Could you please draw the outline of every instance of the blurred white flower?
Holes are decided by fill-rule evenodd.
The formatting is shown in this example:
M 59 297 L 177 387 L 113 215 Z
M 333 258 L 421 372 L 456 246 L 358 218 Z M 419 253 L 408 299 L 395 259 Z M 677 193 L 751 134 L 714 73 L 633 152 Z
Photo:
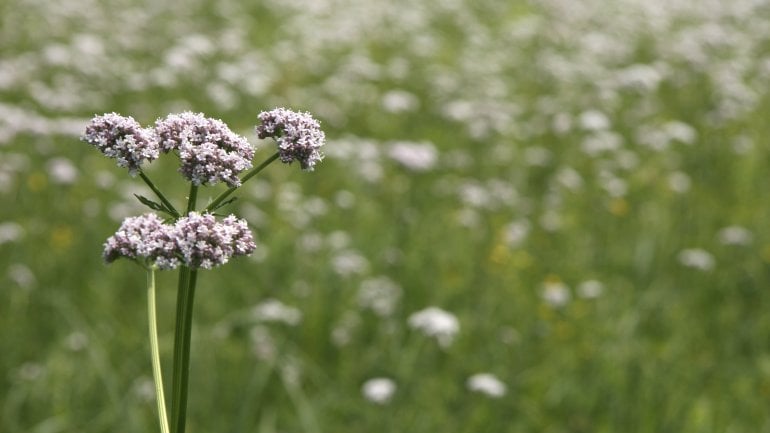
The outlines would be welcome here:
M 320 250 L 323 246 L 324 240 L 321 234 L 317 232 L 312 231 L 308 231 L 301 234 L 297 240 L 297 244 L 298 248 L 304 252 L 309 253 L 316 252 Z
M 383 107 L 386 111 L 395 113 L 402 112 L 412 111 L 419 107 L 419 100 L 415 95 L 407 91 L 401 90 L 392 90 L 385 93 L 382 98 L 382 103 Z
M 74 183 L 77 179 L 78 175 L 78 171 L 74 164 L 68 159 L 61 157 L 51 159 L 47 163 L 47 170 L 51 179 L 54 183 L 66 185 Z
M 525 219 L 519 219 L 521 220 L 513 221 L 504 227 L 504 238 L 505 242 L 509 247 L 514 248 L 519 247 L 527 238 L 531 229 L 531 225 L 529 221 Z
M 72 351 L 79 351 L 87 347 L 89 343 L 89 337 L 84 333 L 79 331 L 75 331 L 66 337 L 65 342 L 66 347 Z
M 458 194 L 461 201 L 468 206 L 475 208 L 483 208 L 491 206 L 493 198 L 487 188 L 475 180 L 462 183 L 458 188 Z
M 609 129 L 610 125 L 610 121 L 604 113 L 598 110 L 588 110 L 580 114 L 579 121 L 582 128 L 586 130 L 596 131 Z
M 136 378 L 133 382 L 131 387 L 131 391 L 135 398 L 137 398 L 142 401 L 151 402 L 155 400 L 155 389 L 153 380 L 149 377 L 145 376 L 141 376 Z
M 489 373 L 479 373 L 471 376 L 467 379 L 466 384 L 467 388 L 471 391 L 480 393 L 489 396 L 487 397 L 498 398 L 503 397 L 507 392 L 507 386 L 495 376 Z
M 48 372 L 44 364 L 30 361 L 20 365 L 16 371 L 16 377 L 21 380 L 26 381 L 34 381 L 39 379 L 46 375 Z
M 680 171 L 675 171 L 668 176 L 668 183 L 669 187 L 672 191 L 680 194 L 685 193 L 690 190 L 691 184 L 691 180 L 689 176 L 685 173 Z
M 336 193 L 334 197 L 334 201 L 335 205 L 343 209 L 348 209 L 352 208 L 355 204 L 356 199 L 355 194 L 349 191 L 345 190 L 341 190 Z
M 573 120 L 572 116 L 568 113 L 561 112 L 555 114 L 551 122 L 551 128 L 553 132 L 559 135 L 565 134 L 569 132 L 572 128 L 573 124 Z
M 475 228 L 479 226 L 481 221 L 479 213 L 476 209 L 465 207 L 456 211 L 455 217 L 458 224 L 466 228 Z
M 15 242 L 19 240 L 24 236 L 25 232 L 21 225 L 15 222 L 10 221 L 6 222 L 0 223 L 0 245 L 10 242 Z
M 576 170 L 571 167 L 564 167 L 559 170 L 555 177 L 559 184 L 570 190 L 578 190 L 583 186 L 584 182 L 582 176 Z
M 729 226 L 722 229 L 718 232 L 718 237 L 721 243 L 727 245 L 738 245 L 743 246 L 750 245 L 753 241 L 753 233 L 744 227 L 738 226 Z
M 554 307 L 563 307 L 571 300 L 571 293 L 569 287 L 561 281 L 555 280 L 548 280 L 543 283 L 541 295 L 542 298 L 545 302 Z
M 623 146 L 623 137 L 619 134 L 609 131 L 600 130 L 586 137 L 581 144 L 581 149 L 587 154 L 591 156 L 595 156 L 601 153 L 617 151 Z
M 663 125 L 663 129 L 668 138 L 672 141 L 677 141 L 686 144 L 693 144 L 697 138 L 697 131 L 690 125 L 680 121 L 670 121 Z
M 415 171 L 424 171 L 432 169 L 438 163 L 438 152 L 435 146 L 429 142 L 422 142 L 418 143 L 414 142 L 400 141 L 392 144 L 389 149 L 388 156 L 408 169 Z
M 274 339 L 271 335 L 267 327 L 260 325 L 251 328 L 249 334 L 252 352 L 258 360 L 274 360 L 277 353 L 277 345 Z
M 356 311 L 348 310 L 342 314 L 337 322 L 331 331 L 331 340 L 334 345 L 338 347 L 342 347 L 351 343 L 354 336 L 355 330 L 359 327 L 362 322 L 360 315 Z
M 115 183 L 115 177 L 110 171 L 101 170 L 96 172 L 93 176 L 93 180 L 96 185 L 102 189 L 108 189 L 112 187 Z
M 704 271 L 711 271 L 715 266 L 715 260 L 712 254 L 702 249 L 696 248 L 686 249 L 681 251 L 678 256 L 679 261 L 682 265 Z
M 582 298 L 591 299 L 596 298 L 602 294 L 604 287 L 602 283 L 596 280 L 587 280 L 580 283 L 577 288 L 578 295 Z
M 441 347 L 445 348 L 449 346 L 460 329 L 460 325 L 458 320 L 455 315 L 437 307 L 429 307 L 412 314 L 408 319 L 408 323 L 410 327 L 421 332 L 428 337 L 435 337 Z
M 602 176 L 601 181 L 602 186 L 607 192 L 611 197 L 622 197 L 626 195 L 628 191 L 628 186 L 627 182 L 623 179 L 612 174 L 608 174 L 607 176 Z
M 542 228 L 547 231 L 552 232 L 559 230 L 562 226 L 562 219 L 560 215 L 557 211 L 549 209 L 544 212 L 539 218 L 539 222 Z
M 328 234 L 326 241 L 331 249 L 336 250 L 341 250 L 348 247 L 350 245 L 351 239 L 350 234 L 342 230 L 335 230 Z
M 369 309 L 379 316 L 384 317 L 391 315 L 394 311 L 397 304 L 401 296 L 401 287 L 387 277 L 383 276 L 364 280 L 361 284 L 358 293 L 358 302 L 361 307 L 365 309 Z
M 36 284 L 36 277 L 30 268 L 23 264 L 19 263 L 15 263 L 8 266 L 7 275 L 9 279 L 17 284 L 21 289 L 30 289 Z
M 302 318 L 302 314 L 300 310 L 294 307 L 287 305 L 276 299 L 268 299 L 252 307 L 251 315 L 254 320 L 260 322 L 281 322 L 293 326 L 299 324 Z
M 634 64 L 619 71 L 618 80 L 620 86 L 633 89 L 646 91 L 651 90 L 655 90 L 662 79 L 663 78 L 660 72 L 654 66 L 645 64 Z
M 350 250 L 343 250 L 332 258 L 332 267 L 336 273 L 342 276 L 349 276 L 355 274 L 361 274 L 366 272 L 369 267 L 369 262 L 365 257 L 356 251 Z
M 370 401 L 377 404 L 384 404 L 389 402 L 394 394 L 397 387 L 394 381 L 388 378 L 373 378 L 366 381 L 362 386 L 362 393 L 365 398 Z

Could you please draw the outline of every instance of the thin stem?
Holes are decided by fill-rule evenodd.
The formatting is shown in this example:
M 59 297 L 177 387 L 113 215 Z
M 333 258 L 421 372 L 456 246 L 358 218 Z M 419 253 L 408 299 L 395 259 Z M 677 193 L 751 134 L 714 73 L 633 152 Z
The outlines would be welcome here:
M 155 284 L 154 268 L 149 268 L 147 272 L 148 317 L 152 364 L 158 413 L 161 433 L 170 433 L 166 407 L 160 361 L 157 325 L 156 317 Z
M 279 157 L 279 153 L 277 152 L 271 156 L 258 166 L 252 169 L 245 175 L 241 179 L 241 185 L 257 174 L 265 168 Z M 231 187 L 222 193 L 211 202 L 202 212 L 210 212 L 214 209 L 235 191 L 239 187 Z
M 165 196 L 145 174 L 141 171 L 138 172 L 141 178 L 151 189 L 160 200 L 172 213 L 175 218 L 180 216 L 180 214 Z

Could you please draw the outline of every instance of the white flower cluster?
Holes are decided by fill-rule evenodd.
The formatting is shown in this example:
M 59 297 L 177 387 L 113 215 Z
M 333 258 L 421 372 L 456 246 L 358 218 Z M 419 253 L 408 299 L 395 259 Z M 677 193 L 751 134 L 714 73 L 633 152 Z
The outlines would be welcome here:
M 231 257 L 250 254 L 257 248 L 245 220 L 238 219 L 233 215 L 226 217 L 222 222 L 218 222 L 213 215 L 193 212 L 181 218 L 173 225 L 164 223 L 157 215 L 150 213 L 125 219 L 116 233 L 106 241 L 103 256 L 106 262 L 110 263 L 122 257 L 136 260 L 146 265 L 154 265 L 161 269 L 173 269 L 182 264 L 191 268 L 202 268 L 209 269 L 227 263 Z
M 95 146 L 107 156 L 116 159 L 119 166 L 128 168 L 130 173 L 134 175 L 141 170 L 141 166 L 145 161 L 150 162 L 158 158 L 161 151 L 167 153 L 173 150 L 177 151 L 181 162 L 180 173 L 196 185 L 211 184 L 223 181 L 232 187 L 240 185 L 239 173 L 250 168 L 254 150 L 250 143 L 244 138 L 234 133 L 220 120 L 205 117 L 202 113 L 185 112 L 180 114 L 172 114 L 163 119 L 158 119 L 154 128 L 144 128 L 132 118 L 110 113 L 94 117 L 91 121 L 81 139 Z
M 231 187 L 240 186 L 241 182 L 238 176 L 241 172 L 251 168 L 254 149 L 245 138 L 232 132 L 225 123 L 217 119 L 207 118 L 201 113 L 184 112 L 179 114 L 170 114 L 164 119 L 156 120 L 155 132 L 158 137 L 160 149 L 164 152 L 177 151 L 181 162 L 180 173 L 196 185 L 214 184 L 222 180 Z
M 258 117 L 261 123 L 256 129 L 259 139 L 271 137 L 277 141 L 281 162 L 290 163 L 297 160 L 303 170 L 312 171 L 316 163 L 322 160 L 324 156 L 319 150 L 325 143 L 325 135 L 321 129 L 319 122 L 308 113 L 295 112 L 284 108 L 277 108 L 270 111 L 260 113 Z
M 106 156 L 117 160 L 117 165 L 128 169 L 133 176 L 138 172 L 145 161 L 153 161 L 159 157 L 159 149 L 155 137 L 152 131 L 144 128 L 135 120 L 131 117 L 125 117 L 112 112 L 95 117 L 87 127 L 85 133 L 80 139 L 96 147 Z

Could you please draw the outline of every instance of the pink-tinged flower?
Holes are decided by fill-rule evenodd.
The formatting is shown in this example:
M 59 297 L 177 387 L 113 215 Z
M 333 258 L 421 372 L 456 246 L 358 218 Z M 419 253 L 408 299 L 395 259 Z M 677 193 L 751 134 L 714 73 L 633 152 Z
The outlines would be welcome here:
M 132 259 L 144 264 L 155 264 L 161 269 L 172 269 L 177 267 L 180 263 L 177 252 L 177 245 L 173 226 L 164 224 L 161 218 L 154 214 L 150 213 L 139 216 L 126 218 L 121 225 L 117 232 L 106 241 L 103 256 L 106 262 L 110 263 L 121 257 Z
M 140 124 L 131 117 L 127 117 L 114 113 L 109 113 L 94 117 L 86 128 L 85 134 L 80 139 L 96 147 L 106 156 L 117 160 L 117 166 L 128 168 L 130 174 L 135 175 L 140 169 L 144 161 L 153 161 L 159 157 L 159 149 L 157 141 L 152 131 L 142 128 Z
M 325 143 L 325 134 L 320 128 L 320 123 L 308 113 L 296 112 L 283 108 L 277 108 L 271 111 L 259 113 L 258 118 L 261 124 L 256 127 L 257 136 L 261 139 L 271 137 L 275 139 L 278 145 L 280 161 L 289 164 L 297 160 L 303 170 L 312 171 L 316 163 L 323 159 L 323 155 L 319 150 Z
M 212 214 L 200 214 L 192 212 L 185 217 L 180 218 L 174 226 L 176 240 L 178 249 L 186 266 L 193 268 L 204 268 L 209 269 L 227 263 L 232 256 L 247 255 L 254 251 L 256 247 L 251 233 L 245 220 L 238 219 L 233 215 L 228 216 L 220 224 Z
M 251 254 L 257 246 L 245 220 L 239 219 L 232 215 L 225 218 L 222 222 L 218 222 L 213 215 L 192 212 L 186 216 L 181 218 L 174 224 L 164 224 L 162 219 L 154 214 L 149 214 L 126 218 L 117 232 L 107 240 L 103 254 L 106 262 L 110 263 L 121 257 L 132 259 L 146 265 L 155 265 L 161 269 L 173 269 L 182 264 L 191 268 L 204 268 L 209 269 L 227 263 L 231 257 Z
M 155 126 L 155 133 L 158 137 L 160 149 L 164 152 L 177 151 L 181 162 L 180 173 L 196 185 L 212 185 L 220 181 L 227 183 L 230 187 L 240 186 L 239 174 L 243 171 L 251 168 L 255 149 L 245 138 L 232 132 L 225 123 L 217 119 L 207 118 L 201 113 L 184 112 L 179 114 L 170 114 L 164 119 L 157 119 Z

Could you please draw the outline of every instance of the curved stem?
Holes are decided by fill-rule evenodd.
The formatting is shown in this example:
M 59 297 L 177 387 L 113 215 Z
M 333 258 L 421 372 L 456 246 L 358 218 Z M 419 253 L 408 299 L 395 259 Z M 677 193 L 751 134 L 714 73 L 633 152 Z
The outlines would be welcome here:
M 279 153 L 277 152 L 271 156 L 258 166 L 254 168 L 241 178 L 241 185 L 257 174 L 274 161 L 279 157 Z M 216 208 L 220 204 L 235 191 L 239 187 L 231 187 L 222 193 L 211 202 L 202 212 L 210 212 Z
M 162 433 L 170 433 L 163 386 L 159 350 L 157 324 L 156 318 L 155 283 L 154 268 L 149 268 L 147 272 L 148 318 L 153 374 L 160 427 Z
M 168 209 L 172 214 L 175 218 L 179 216 L 179 212 L 175 208 L 165 196 L 145 174 L 141 171 L 138 172 L 141 178 L 151 189 L 160 200 Z

